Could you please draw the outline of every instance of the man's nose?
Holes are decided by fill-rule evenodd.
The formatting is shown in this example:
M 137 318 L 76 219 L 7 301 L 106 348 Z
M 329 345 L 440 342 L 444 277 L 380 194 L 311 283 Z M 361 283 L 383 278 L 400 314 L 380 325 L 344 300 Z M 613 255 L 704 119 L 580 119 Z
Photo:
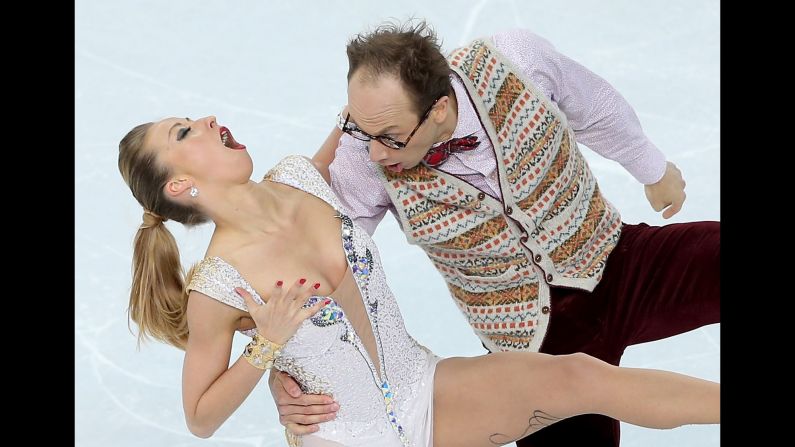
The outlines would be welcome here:
M 376 162 L 386 159 L 388 154 L 386 146 L 385 146 L 376 140 L 372 140 L 368 142 L 368 146 L 369 154 L 371 161 Z

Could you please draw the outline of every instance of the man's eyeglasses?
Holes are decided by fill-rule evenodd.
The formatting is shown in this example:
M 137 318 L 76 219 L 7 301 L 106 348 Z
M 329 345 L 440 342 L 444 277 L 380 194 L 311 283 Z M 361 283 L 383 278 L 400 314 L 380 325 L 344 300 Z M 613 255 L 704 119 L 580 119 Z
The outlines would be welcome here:
M 361 141 L 367 141 L 376 140 L 383 145 L 393 149 L 404 149 L 408 144 L 413 136 L 428 117 L 432 109 L 441 97 L 439 97 L 429 106 L 423 114 L 419 122 L 408 136 L 404 143 L 388 136 L 382 135 L 377 136 L 371 135 L 363 131 L 354 123 L 349 121 L 350 113 L 346 114 L 345 120 L 341 124 L 340 129 L 344 132 Z M 338 119 L 342 119 L 341 114 Z

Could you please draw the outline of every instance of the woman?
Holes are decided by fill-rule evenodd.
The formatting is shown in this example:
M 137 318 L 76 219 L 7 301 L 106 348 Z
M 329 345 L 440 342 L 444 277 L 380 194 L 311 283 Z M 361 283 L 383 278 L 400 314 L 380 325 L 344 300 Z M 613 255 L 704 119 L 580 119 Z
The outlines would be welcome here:
M 508 443 L 563 418 L 586 413 L 600 413 L 632 424 L 665 429 L 685 424 L 719 422 L 719 384 L 668 372 L 616 367 L 582 354 L 552 356 L 544 354 L 506 352 L 471 358 L 439 359 L 407 334 L 394 297 L 389 291 L 373 240 L 348 217 L 326 182 L 330 153 L 321 151 L 313 160 L 293 155 L 279 162 L 259 183 L 251 181 L 252 161 L 245 148 L 212 116 L 197 120 L 171 118 L 135 127 L 120 142 L 119 168 L 132 193 L 146 211 L 135 240 L 133 281 L 129 313 L 140 329 L 139 337 L 150 336 L 185 350 L 183 370 L 183 402 L 188 428 L 198 437 L 209 437 L 232 414 L 271 366 L 297 378 L 305 392 L 331 395 L 340 406 L 335 419 L 321 423 L 318 432 L 298 438 L 288 436 L 292 445 L 317 446 L 364 445 L 393 446 L 490 446 Z M 212 220 L 216 226 L 204 259 L 183 278 L 175 241 L 162 222 L 168 218 L 190 226 Z M 231 368 L 228 364 L 235 330 L 254 338 Z M 525 386 L 531 380 L 544 386 Z

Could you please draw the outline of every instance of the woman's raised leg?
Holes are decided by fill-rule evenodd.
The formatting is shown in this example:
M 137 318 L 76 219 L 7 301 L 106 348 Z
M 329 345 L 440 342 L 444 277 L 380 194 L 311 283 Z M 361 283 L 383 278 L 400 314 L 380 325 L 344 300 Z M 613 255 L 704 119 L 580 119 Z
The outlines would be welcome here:
M 720 423 L 720 384 L 676 373 L 647 369 L 617 367 L 582 353 L 555 356 L 537 353 L 505 352 L 470 358 L 451 358 L 443 360 L 437 365 L 434 383 L 434 445 L 438 447 L 455 446 L 492 446 L 510 443 L 559 420 L 580 414 L 598 413 L 633 424 L 653 428 L 671 428 L 687 424 Z

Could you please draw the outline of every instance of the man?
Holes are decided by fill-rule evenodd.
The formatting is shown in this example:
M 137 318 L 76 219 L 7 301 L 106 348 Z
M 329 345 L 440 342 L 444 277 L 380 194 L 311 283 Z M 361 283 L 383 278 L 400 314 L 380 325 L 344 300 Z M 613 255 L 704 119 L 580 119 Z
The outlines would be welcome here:
M 521 350 L 558 354 L 584 352 L 618 366 L 625 347 L 679 334 L 719 320 L 719 222 L 696 222 L 655 227 L 622 223 L 618 211 L 603 195 L 576 143 L 580 141 L 604 157 L 617 161 L 643 185 L 650 204 L 667 219 L 677 213 L 685 200 L 684 181 L 679 170 L 646 138 L 631 107 L 607 82 L 555 50 L 547 41 L 527 31 L 513 31 L 474 41 L 444 57 L 432 31 L 423 23 L 412 25 L 384 25 L 370 33 L 357 36 L 348 44 L 348 106 L 339 118 L 343 133 L 330 170 L 332 185 L 357 222 L 372 234 L 388 209 L 396 217 L 409 242 L 422 247 L 447 284 L 453 298 L 488 351 Z M 563 445 L 618 446 L 619 422 L 602 416 L 585 415 L 558 422 L 516 443 L 519 447 Z M 297 434 L 313 431 L 313 424 L 330 419 L 336 410 L 326 397 L 301 395 L 295 382 L 283 374 L 274 374 L 270 383 L 286 428 Z M 527 384 L 543 390 L 543 384 Z

